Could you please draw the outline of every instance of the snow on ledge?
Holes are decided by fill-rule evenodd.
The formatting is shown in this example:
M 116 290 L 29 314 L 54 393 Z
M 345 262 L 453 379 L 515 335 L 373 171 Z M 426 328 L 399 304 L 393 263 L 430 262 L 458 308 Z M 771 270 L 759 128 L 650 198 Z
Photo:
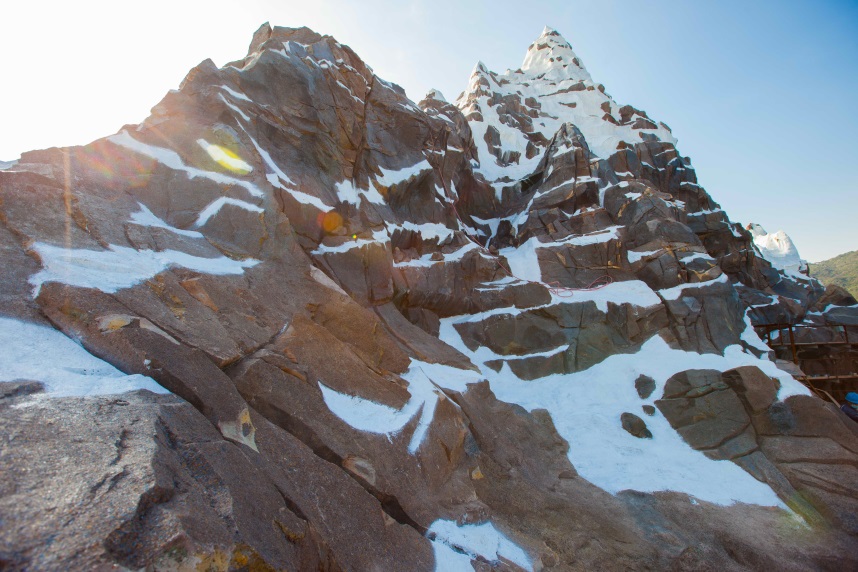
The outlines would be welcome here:
M 455 521 L 439 519 L 433 522 L 426 533 L 432 542 L 436 563 L 435 572 L 474 572 L 470 560 L 482 557 L 491 562 L 498 562 L 502 557 L 526 570 L 533 570 L 532 562 L 525 552 L 501 533 L 489 522 L 478 524 L 467 524 L 459 526 Z
M 179 266 L 202 273 L 219 275 L 242 274 L 245 269 L 257 265 L 260 261 L 255 259 L 235 260 L 222 256 L 215 258 L 204 258 L 173 250 L 156 251 L 111 245 L 108 250 L 99 251 L 83 249 L 70 249 L 42 243 L 35 243 L 32 247 L 40 256 L 44 268 L 29 278 L 29 282 L 33 287 L 33 297 L 37 296 L 44 282 L 58 282 L 78 287 L 94 288 L 106 293 L 113 293 L 121 289 L 130 287 L 154 276 L 172 266 Z
M 730 282 L 726 274 L 722 274 L 714 279 L 705 282 L 687 283 L 683 283 L 673 287 L 658 290 L 658 295 L 662 297 L 665 300 L 678 300 L 685 290 L 702 289 L 718 284 Z
M 712 460 L 690 446 L 659 412 L 651 417 L 642 414 L 642 405 L 653 405 L 662 395 L 665 382 L 676 373 L 692 369 L 712 369 L 723 371 L 746 365 L 755 366 L 781 383 L 778 399 L 783 400 L 792 395 L 808 394 L 807 389 L 770 361 L 745 353 L 740 345 L 729 346 L 722 354 L 701 354 L 671 348 L 661 337 L 655 336 L 643 344 L 637 353 L 612 355 L 588 369 L 569 374 L 555 374 L 529 381 L 518 378 L 506 363 L 498 373 L 485 364 L 498 356 L 482 347 L 471 352 L 453 325 L 462 320 L 461 316 L 441 320 L 440 339 L 462 352 L 478 365 L 499 400 L 520 405 L 529 411 L 544 409 L 549 412 L 558 432 L 569 444 L 568 458 L 583 478 L 614 495 L 626 489 L 644 492 L 677 491 L 711 503 L 729 505 L 737 502 L 785 508 L 783 503 L 769 486 L 757 480 L 733 462 Z M 626 411 L 643 417 L 654 438 L 640 440 L 622 429 L 620 417 Z M 648 375 L 656 381 L 656 389 L 648 399 L 640 399 L 633 383 L 639 375 Z
M 180 156 L 173 150 L 148 144 L 134 138 L 125 129 L 116 134 L 107 138 L 110 142 L 139 154 L 146 156 L 173 170 L 184 172 L 190 180 L 199 177 L 223 185 L 235 185 L 246 189 L 252 197 L 262 197 L 264 192 L 251 182 L 228 176 L 217 172 L 204 170 L 186 165 Z
M 178 228 L 170 225 L 152 213 L 150 209 L 138 201 L 138 206 L 140 207 L 140 211 L 131 214 L 130 222 L 141 226 L 153 228 L 162 228 L 176 234 L 193 238 L 204 238 L 203 234 L 197 231 L 192 231 Z
M 376 182 L 380 185 L 387 187 L 401 183 L 425 171 L 433 169 L 429 161 L 425 159 L 413 165 L 397 170 L 392 170 L 379 167 L 381 175 L 376 178 Z
M 408 450 L 411 455 L 416 454 L 425 437 L 433 419 L 438 400 L 447 399 L 439 389 L 441 387 L 458 391 L 465 391 L 468 383 L 478 383 L 482 377 L 477 372 L 470 370 L 462 370 L 441 364 L 434 364 L 412 359 L 409 368 L 401 377 L 409 382 L 408 391 L 412 395 L 402 408 L 398 409 L 363 398 L 338 392 L 328 387 L 320 379 L 318 383 L 327 406 L 332 413 L 353 428 L 370 433 L 390 435 L 400 432 L 414 416 L 420 413 L 418 424 L 409 442 Z
M 46 395 L 52 397 L 111 395 L 142 389 L 163 394 L 171 393 L 150 378 L 139 374 L 126 375 L 108 363 L 94 356 L 61 332 L 51 328 L 11 318 L 0 317 L 0 381 L 29 380 L 45 383 Z M 46 359 L 46 353 L 50 354 L 50 359 Z

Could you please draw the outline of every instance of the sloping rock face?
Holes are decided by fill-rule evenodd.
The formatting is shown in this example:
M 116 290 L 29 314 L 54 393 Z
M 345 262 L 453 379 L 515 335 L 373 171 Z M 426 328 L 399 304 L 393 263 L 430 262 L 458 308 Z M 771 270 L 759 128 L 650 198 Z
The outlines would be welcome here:
M 255 33 L 246 57 L 221 68 L 204 61 L 143 122 L 86 146 L 30 152 L 0 176 L 4 354 L 0 454 L 0 563 L 4 569 L 239 569 L 338 570 L 848 569 L 857 567 L 858 432 L 853 423 L 776 367 L 750 320 L 803 318 L 824 297 L 819 282 L 778 272 L 753 249 L 751 234 L 732 222 L 700 185 L 667 126 L 630 106 L 619 106 L 591 78 L 564 38 L 548 28 L 528 50 L 522 69 L 497 75 L 479 64 L 456 105 L 435 90 L 416 106 L 399 87 L 380 78 L 348 47 L 310 30 L 265 26 Z M 46 341 L 56 328 L 120 371 L 75 394 L 64 381 L 93 375 Z M 119 390 L 118 379 L 165 392 Z

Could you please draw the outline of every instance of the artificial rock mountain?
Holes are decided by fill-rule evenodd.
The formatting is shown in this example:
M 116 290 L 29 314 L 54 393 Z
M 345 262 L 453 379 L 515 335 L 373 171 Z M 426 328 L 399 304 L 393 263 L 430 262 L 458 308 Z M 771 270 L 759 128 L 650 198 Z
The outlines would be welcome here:
M 379 78 L 350 48 L 310 30 L 265 26 L 256 31 L 246 57 L 219 68 L 205 60 L 141 122 L 86 146 L 30 152 L 0 174 L 4 363 L 0 423 L 0 567 L 12 570 L 169 569 L 404 570 L 838 570 L 858 568 L 858 430 L 836 408 L 809 394 L 756 336 L 750 324 L 800 321 L 858 323 L 854 300 L 809 278 L 776 270 L 754 248 L 752 234 L 730 220 L 701 186 L 667 126 L 628 105 L 620 106 L 590 76 L 563 37 L 548 28 L 529 48 L 522 69 L 497 74 L 478 64 L 464 93 L 452 104 L 435 90 L 415 105 L 398 86 Z M 77 367 L 58 330 L 83 345 L 100 368 Z

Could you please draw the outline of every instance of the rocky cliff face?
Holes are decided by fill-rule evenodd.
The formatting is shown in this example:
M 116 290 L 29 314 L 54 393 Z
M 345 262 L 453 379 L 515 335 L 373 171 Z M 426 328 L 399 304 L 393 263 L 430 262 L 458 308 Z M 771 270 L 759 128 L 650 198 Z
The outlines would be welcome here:
M 496 75 L 479 63 L 455 105 L 433 90 L 416 106 L 399 87 L 380 78 L 348 47 L 305 28 L 271 28 L 266 24 L 254 35 L 247 57 L 218 68 L 206 60 L 142 122 L 84 147 L 29 152 L 0 174 L 3 331 L 2 462 L 0 561 L 8 569 L 302 569 L 341 570 L 843 569 L 858 566 L 858 429 L 776 366 L 750 324 L 803 319 L 824 297 L 819 282 L 776 270 L 752 248 L 753 235 L 732 222 L 700 185 L 666 125 L 610 98 L 559 34 L 547 28 L 529 49 L 521 69 Z M 825 305 L 851 317 L 855 308 Z

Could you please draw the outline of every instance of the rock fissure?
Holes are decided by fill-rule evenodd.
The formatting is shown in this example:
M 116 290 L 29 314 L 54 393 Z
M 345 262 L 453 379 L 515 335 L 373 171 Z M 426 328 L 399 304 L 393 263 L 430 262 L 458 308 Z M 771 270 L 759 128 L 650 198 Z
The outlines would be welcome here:
M 0 512 L 13 523 L 0 536 L 0 559 L 15 569 L 180 568 L 414 570 L 488 568 L 769 569 L 857 567 L 850 547 L 858 533 L 858 432 L 771 360 L 783 353 L 762 351 L 752 326 L 777 322 L 826 328 L 840 320 L 858 324 L 855 300 L 824 287 L 754 246 L 765 231 L 735 225 L 703 188 L 668 128 L 634 107 L 620 105 L 591 77 L 566 40 L 548 28 L 528 51 L 521 69 L 498 75 L 479 64 L 455 104 L 434 90 L 415 105 L 402 89 L 377 77 L 350 49 L 315 31 L 262 26 L 245 58 L 221 68 L 204 61 L 139 124 L 85 146 L 24 153 L 15 168 L 0 171 L 0 253 L 6 262 L 1 283 L 0 353 L 4 431 Z M 808 517 L 809 528 L 793 527 L 784 503 Z M 563 288 L 587 286 L 604 274 L 611 284 L 564 295 Z M 808 341 L 825 341 L 807 328 Z

